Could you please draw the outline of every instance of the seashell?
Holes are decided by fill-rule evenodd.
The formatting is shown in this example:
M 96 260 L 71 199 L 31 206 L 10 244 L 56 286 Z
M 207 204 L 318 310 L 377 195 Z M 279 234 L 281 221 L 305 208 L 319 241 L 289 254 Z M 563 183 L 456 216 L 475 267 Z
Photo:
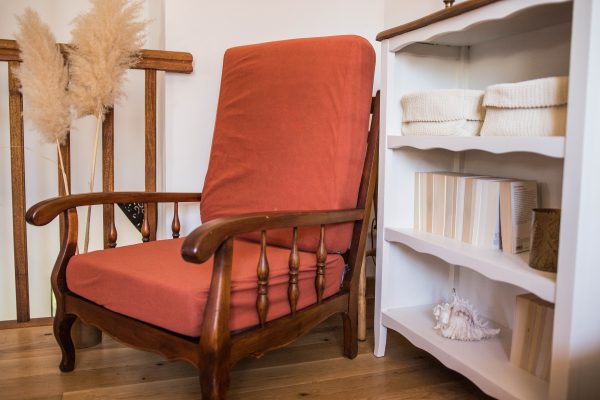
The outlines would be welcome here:
M 440 303 L 433 308 L 433 312 L 436 322 L 434 329 L 439 330 L 442 336 L 453 340 L 472 341 L 477 341 L 493 337 L 499 333 L 500 329 L 487 328 L 487 322 L 482 321 L 479 317 L 477 310 L 470 304 L 468 300 L 458 297 L 454 290 L 452 303 Z

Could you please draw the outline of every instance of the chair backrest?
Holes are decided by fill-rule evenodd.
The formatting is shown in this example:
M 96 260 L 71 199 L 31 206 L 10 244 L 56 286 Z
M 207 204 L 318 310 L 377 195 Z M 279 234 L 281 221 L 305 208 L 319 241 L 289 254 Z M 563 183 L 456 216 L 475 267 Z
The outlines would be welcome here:
M 375 61 L 374 50 L 368 41 L 358 36 L 334 36 L 318 38 L 288 40 L 233 48 L 225 52 L 222 79 L 210 160 L 202 194 L 201 217 L 204 222 L 223 216 L 265 211 L 320 210 L 355 208 L 365 159 Z M 349 248 L 352 232 L 352 223 L 326 228 L 326 246 L 329 252 L 344 252 Z M 319 227 L 299 229 L 298 245 L 301 250 L 315 251 L 318 243 Z M 268 231 L 268 242 L 273 245 L 291 246 L 290 230 Z

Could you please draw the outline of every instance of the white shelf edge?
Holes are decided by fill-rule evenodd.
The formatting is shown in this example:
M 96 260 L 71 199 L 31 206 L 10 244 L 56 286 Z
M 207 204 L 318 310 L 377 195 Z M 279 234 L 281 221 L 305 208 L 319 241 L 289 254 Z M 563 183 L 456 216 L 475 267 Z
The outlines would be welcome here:
M 384 237 L 386 241 L 401 243 L 418 252 L 433 255 L 451 264 L 465 267 L 475 271 L 495 281 L 505 282 L 529 291 L 544 300 L 555 303 L 556 274 L 539 271 L 528 266 L 524 254 L 516 255 L 504 253 L 498 250 L 485 249 L 441 236 L 409 229 L 398 229 L 386 227 L 384 233 Z
M 530 400 L 547 398 L 549 384 L 544 381 L 510 363 L 509 358 L 511 336 L 511 331 L 496 324 L 491 326 L 500 326 L 501 332 L 498 337 L 478 342 L 461 342 L 443 338 L 433 327 L 434 320 L 431 312 L 433 305 L 390 309 L 382 311 L 382 321 L 383 325 L 400 333 L 416 346 L 430 353 L 446 366 L 462 374 L 479 386 L 483 391 L 496 398 L 511 399 L 525 399 Z
M 565 3 L 573 0 L 517 0 L 513 1 L 502 1 L 496 2 L 461 15 L 460 18 L 448 18 L 412 31 L 387 39 L 389 52 L 398 52 L 407 46 L 414 43 L 423 42 L 430 43 L 432 39 L 437 38 L 442 34 L 465 31 L 474 26 L 491 22 L 507 18 L 516 13 L 531 7 L 548 4 Z M 488 16 L 493 14 L 493 18 Z
M 416 148 L 421 150 L 442 149 L 456 151 L 479 150 L 497 154 L 520 152 L 532 153 L 554 158 L 564 158 L 565 150 L 565 137 L 524 137 L 476 136 L 472 137 L 432 136 L 404 136 L 396 134 L 387 135 L 387 147 L 390 149 L 396 149 L 406 147 Z

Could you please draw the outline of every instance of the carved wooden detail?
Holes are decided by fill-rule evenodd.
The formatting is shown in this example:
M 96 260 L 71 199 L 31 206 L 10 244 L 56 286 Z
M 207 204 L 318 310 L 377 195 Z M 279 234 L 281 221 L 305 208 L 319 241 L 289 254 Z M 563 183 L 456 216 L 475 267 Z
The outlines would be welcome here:
M 258 280 L 257 295 L 256 307 L 259 318 L 260 325 L 264 326 L 267 316 L 269 306 L 268 295 L 268 289 L 269 267 L 266 252 L 266 230 L 261 230 L 261 251 L 257 267 L 257 276 Z
M 172 237 L 175 239 L 180 237 L 180 222 L 178 212 L 178 202 L 174 202 L 174 213 L 172 222 L 171 226 L 172 232 Z
M 115 223 L 114 206 L 115 205 L 111 204 L 109 206 L 108 204 L 110 216 L 109 217 L 109 227 L 107 237 L 107 241 L 108 248 L 115 248 L 117 245 L 117 237 L 118 235 Z
M 142 232 L 142 241 L 145 242 L 149 242 L 150 240 L 150 228 L 148 215 L 149 206 L 148 208 L 149 203 L 144 203 L 144 217 L 142 225 L 141 234 Z
M 289 263 L 289 275 L 288 298 L 291 313 L 295 315 L 298 300 L 299 296 L 298 277 L 299 269 L 299 257 L 297 241 L 298 237 L 298 228 L 294 226 L 293 230 L 293 234 L 292 247 L 290 252 Z
M 325 244 L 325 226 L 321 224 L 320 229 L 320 236 L 319 243 L 316 254 L 317 264 L 317 274 L 315 280 L 315 288 L 317 296 L 317 303 L 321 303 L 323 298 L 324 288 L 325 290 L 325 271 L 327 255 L 327 252 Z

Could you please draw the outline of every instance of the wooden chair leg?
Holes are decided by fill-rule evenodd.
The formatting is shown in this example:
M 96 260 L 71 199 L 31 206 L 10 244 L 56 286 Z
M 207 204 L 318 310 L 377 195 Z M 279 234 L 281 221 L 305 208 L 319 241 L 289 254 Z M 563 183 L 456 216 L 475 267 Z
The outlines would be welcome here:
M 348 313 L 343 313 L 344 327 L 344 355 L 350 359 L 355 358 L 358 353 L 358 340 L 356 336 L 358 332 L 357 327 L 358 313 L 358 309 L 355 305 L 352 310 Z
M 200 381 L 202 397 L 202 400 L 222 400 L 226 399 L 226 396 L 229 385 L 229 378 L 230 372 L 228 364 L 228 360 L 219 361 L 211 360 L 211 362 L 207 362 L 201 369 L 200 374 Z
M 358 352 L 358 342 L 357 335 L 358 331 L 357 327 L 358 319 L 358 304 L 356 297 L 353 300 L 351 295 L 349 311 L 350 312 L 342 314 L 343 318 L 344 340 L 344 354 L 347 358 L 352 359 L 356 357 Z
M 71 329 L 77 318 L 75 315 L 69 314 L 58 313 L 55 317 L 53 326 L 54 328 L 54 336 L 61 349 L 62 357 L 59 367 L 62 372 L 69 372 L 74 370 L 75 364 L 75 348 L 71 334 Z
M 358 301 L 358 332 L 357 336 L 360 341 L 366 341 L 366 256 L 365 256 L 362 263 L 359 280 Z
M 211 280 L 211 287 L 206 307 L 199 347 L 199 356 L 202 364 L 200 368 L 200 378 L 202 400 L 225 400 L 229 384 L 230 374 L 230 353 L 231 355 L 229 324 L 229 317 L 231 286 L 231 275 L 233 252 L 233 239 L 229 238 L 226 242 L 222 243 L 214 254 L 213 273 Z M 266 236 L 262 236 L 266 244 Z

